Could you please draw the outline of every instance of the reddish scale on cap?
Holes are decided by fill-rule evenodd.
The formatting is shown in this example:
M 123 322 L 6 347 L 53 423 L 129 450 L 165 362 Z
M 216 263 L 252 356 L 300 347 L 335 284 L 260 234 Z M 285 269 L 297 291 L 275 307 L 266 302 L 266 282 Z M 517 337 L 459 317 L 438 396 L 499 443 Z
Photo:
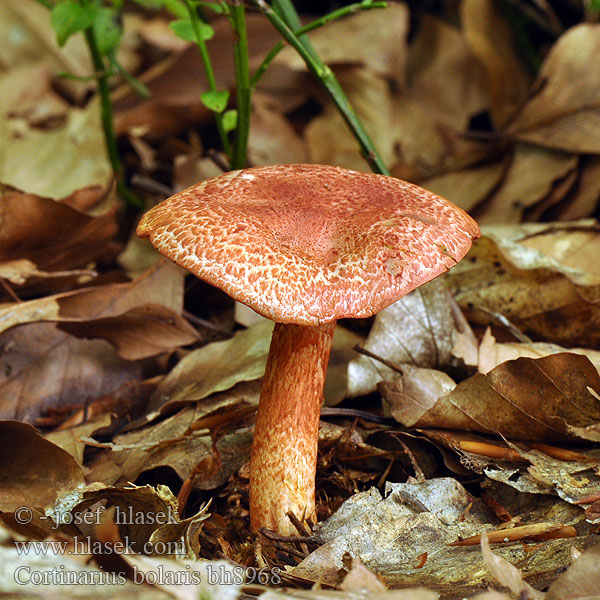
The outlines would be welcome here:
M 465 212 L 442 198 L 417 186 L 389 177 L 328 166 L 295 164 L 253 168 L 224 174 L 191 187 L 171 197 L 147 213 L 138 226 L 138 235 L 148 237 L 159 251 L 200 278 L 222 289 L 232 297 L 274 321 L 307 325 L 317 325 L 347 317 L 359 318 L 373 315 L 417 287 L 447 270 L 462 258 L 479 234 L 478 226 Z

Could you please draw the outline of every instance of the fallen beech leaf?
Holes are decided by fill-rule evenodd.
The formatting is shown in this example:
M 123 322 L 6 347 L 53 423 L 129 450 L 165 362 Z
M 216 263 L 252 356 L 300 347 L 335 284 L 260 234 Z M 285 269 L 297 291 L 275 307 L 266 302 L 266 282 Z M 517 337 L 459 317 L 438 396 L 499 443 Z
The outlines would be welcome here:
M 600 198 L 600 157 L 596 156 L 584 156 L 580 158 L 579 171 L 579 176 L 574 188 L 559 206 L 554 207 L 551 211 L 551 217 L 547 220 L 568 221 L 574 221 L 588 217 L 593 215 Z
M 375 595 L 386 590 L 386 586 L 368 569 L 357 559 L 353 557 L 350 570 L 346 575 L 339 588 L 344 591 L 362 593 L 368 592 Z
M 407 67 L 408 75 L 408 96 L 413 99 L 437 122 L 457 131 L 463 131 L 467 129 L 472 116 L 484 111 L 488 105 L 488 96 L 486 86 L 486 74 L 480 62 L 473 56 L 460 29 L 440 19 L 435 18 L 427 14 L 421 14 L 419 21 L 418 28 L 410 44 Z M 401 114 L 400 119 L 406 118 Z
M 25 192 L 55 199 L 63 198 L 84 187 L 97 185 L 107 192 L 112 181 L 113 175 L 104 147 L 104 140 L 100 121 L 99 100 L 92 100 L 85 109 L 71 108 L 69 112 L 64 126 L 52 131 L 38 131 L 34 129 L 23 131 L 17 136 L 4 129 L 0 129 L 0 142 L 6 151 L 0 164 L 0 182 Z
M 248 161 L 254 166 L 280 164 L 307 163 L 307 150 L 303 140 L 286 117 L 281 113 L 277 109 L 266 95 L 257 92 L 252 97 L 252 125 L 249 136 L 248 145 Z
M 563 34 L 551 49 L 543 64 L 531 98 L 508 127 L 507 133 L 518 139 L 547 147 L 578 153 L 600 153 L 600 114 L 597 101 L 600 88 L 600 77 L 596 70 L 588 68 L 590 63 L 600 50 L 600 24 L 582 24 L 571 28 Z
M 40 62 L 12 68 L 0 75 L 0 114 L 3 119 L 25 119 L 28 126 L 39 126 L 58 123 L 66 116 L 68 105 L 52 88 L 51 69 L 47 62 Z
M 400 422 L 417 422 L 424 413 L 435 405 L 439 398 L 443 397 L 450 393 L 456 386 L 455 382 L 445 373 L 431 369 L 419 368 L 408 365 L 402 365 L 402 375 L 390 381 L 383 381 L 377 386 L 382 395 L 382 399 L 390 414 Z
M 458 329 L 468 327 L 453 306 L 453 301 L 448 292 L 443 278 L 438 278 L 424 285 L 382 311 L 377 315 L 366 342 L 363 346 L 365 350 L 392 365 L 401 365 L 406 364 L 422 367 L 439 367 L 450 364 L 452 359 L 453 334 Z M 397 372 L 371 357 L 361 356 L 350 362 L 348 370 L 348 392 L 351 397 L 373 392 L 380 381 L 397 378 Z
M 484 535 L 490 543 L 503 543 L 529 539 L 537 540 L 544 539 L 555 539 L 559 537 L 575 537 L 576 533 L 575 528 L 571 526 L 565 526 L 559 523 L 537 523 L 533 524 L 491 531 L 453 542 L 447 545 L 454 546 L 466 546 L 477 545 L 484 540 Z
M 512 28 L 503 15 L 499 7 L 491 0 L 465 0 L 461 5 L 461 20 L 465 38 L 473 53 L 482 64 L 486 72 L 488 83 L 490 107 L 493 121 L 496 127 L 502 127 L 515 113 L 527 96 L 531 80 L 521 58 Z
M 190 353 L 179 362 L 162 381 L 153 395 L 151 405 L 153 409 L 161 408 L 166 402 L 170 405 L 181 401 L 190 402 L 203 399 L 214 393 L 226 390 L 240 382 L 258 379 L 263 376 L 269 348 L 272 329 L 275 323 L 265 320 L 245 330 L 238 331 L 231 339 L 206 345 Z
M 62 202 L 56 202 L 50 199 L 17 192 L 9 192 L 0 197 L 0 260 L 4 262 L 25 259 L 30 261 L 43 271 L 60 271 L 86 266 L 106 253 L 106 247 L 117 231 L 117 225 L 115 211 L 111 210 L 100 216 L 92 217 L 74 209 Z M 63 235 L 66 230 L 70 235 Z
M 2 491 L 0 498 L 0 513 L 13 513 L 17 525 L 21 525 L 26 532 L 30 528 L 37 528 L 49 534 L 54 526 L 60 524 L 54 521 L 55 507 L 68 497 L 74 501 L 82 491 L 85 484 L 83 472 L 73 457 L 64 450 L 46 439 L 31 425 L 14 421 L 0 421 L 0 484 Z
M 80 338 L 98 338 L 105 339 L 114 344 L 120 357 L 132 361 L 150 357 L 166 352 L 170 352 L 180 347 L 198 341 L 198 335 L 195 329 L 182 317 L 170 309 L 160 304 L 141 304 L 115 317 L 100 318 L 89 321 L 73 322 L 65 322 L 60 324 L 60 328 Z
M 513 159 L 502 179 L 499 188 L 484 205 L 479 208 L 477 217 L 480 224 L 497 223 L 517 223 L 521 221 L 525 210 L 539 202 L 548 195 L 554 182 L 564 177 L 575 169 L 577 165 L 577 157 L 566 153 L 524 144 L 517 144 L 514 151 Z
M 168 262 L 162 262 L 130 283 L 96 286 L 0 307 L 0 332 L 4 332 L 13 327 L 41 321 L 60 322 L 64 329 L 74 334 L 89 337 L 96 334 L 115 343 L 123 357 L 134 358 L 147 357 L 172 348 L 180 343 L 190 343 L 196 340 L 196 335 L 192 327 L 175 314 L 181 311 L 183 300 L 183 271 Z M 152 336 L 164 335 L 166 339 L 152 341 Z M 144 340 L 143 332 L 139 327 L 146 328 L 148 339 Z M 132 346 L 132 340 L 138 340 L 139 347 Z
M 457 385 L 451 393 L 439 399 L 435 406 L 426 412 L 415 422 L 413 412 L 408 413 L 410 418 L 401 414 L 401 407 L 397 408 L 396 417 L 404 426 L 431 427 L 500 434 L 509 439 L 526 441 L 559 442 L 576 439 L 577 435 L 573 428 L 580 428 L 597 423 L 600 419 L 600 411 L 595 400 L 587 390 L 588 386 L 600 390 L 600 375 L 586 357 L 567 353 L 560 353 L 537 359 L 521 358 L 503 363 L 485 375 L 479 373 Z
M 0 338 L 0 418 L 30 420 L 40 415 L 48 408 L 81 403 L 114 391 L 128 381 L 140 379 L 141 373 L 140 365 L 120 359 L 111 345 L 103 340 L 81 340 L 60 331 L 51 323 L 31 323 L 4 333 Z
M 593 350 L 577 348 L 566 348 L 553 344 L 541 342 L 520 343 L 516 342 L 509 342 L 501 343 L 497 342 L 491 332 L 490 328 L 487 328 L 482 339 L 479 349 L 477 365 L 479 372 L 486 374 L 501 363 L 521 357 L 537 358 L 563 352 L 569 352 L 586 356 L 600 372 L 600 352 Z
M 360 66 L 344 66 L 336 69 L 336 74 L 351 104 L 380 153 L 384 163 L 393 164 L 395 156 L 395 144 L 398 137 L 394 127 L 390 126 L 394 119 L 394 106 L 387 81 L 372 71 Z M 325 101 L 323 113 L 312 119 L 306 129 L 305 135 L 311 161 L 324 164 L 333 164 L 357 170 L 366 170 L 368 166 L 357 150 L 357 142 L 344 123 L 338 110 L 331 101 Z
M 454 171 L 431 178 L 422 183 L 423 187 L 446 198 L 468 212 L 485 199 L 500 181 L 505 171 L 504 165 L 500 163 L 492 163 L 492 164 Z
M 104 450 L 96 456 L 89 466 L 90 478 L 109 484 L 122 484 L 138 478 L 141 473 L 160 467 L 172 469 L 183 482 L 194 473 L 193 485 L 194 489 L 213 489 L 221 485 L 248 460 L 250 451 L 251 431 L 248 427 L 238 431 L 240 421 L 249 422 L 248 407 L 254 412 L 260 389 L 257 381 L 239 385 L 226 392 L 215 394 L 201 403 L 190 405 L 167 418 L 139 429 L 115 437 L 108 450 Z M 217 429 L 223 433 L 218 435 L 214 446 L 211 434 L 216 435 Z
M 98 274 L 95 271 L 87 269 L 75 269 L 67 271 L 54 271 L 50 272 L 44 271 L 40 271 L 34 263 L 27 259 L 17 259 L 10 261 L 0 262 L 0 278 L 4 279 L 15 285 L 22 285 L 28 280 L 32 278 L 50 279 L 55 278 L 82 277 L 93 278 Z
M 559 576 L 552 584 L 546 593 L 545 600 L 583 600 L 597 596 L 600 582 L 600 571 L 597 566 L 600 560 L 600 544 L 586 550 L 577 558 L 573 562 L 567 571 Z
M 523 577 L 517 568 L 511 563 L 492 552 L 488 540 L 488 536 L 484 533 L 481 537 L 481 543 L 482 551 L 487 567 L 498 582 L 507 587 L 517 596 L 530 598 L 533 600 L 543 600 L 544 594 L 533 588 L 524 581 Z
M 381 77 L 395 80 L 401 85 L 404 80 L 404 68 L 406 57 L 405 44 L 409 23 L 409 12 L 405 4 L 390 4 L 386 7 L 359 11 L 355 14 L 342 20 L 336 21 L 307 35 L 316 51 L 325 63 L 340 65 L 359 65 L 364 66 Z M 305 63 L 294 49 L 286 47 L 275 60 L 275 64 L 284 64 L 293 69 L 305 69 Z
M 499 235 L 500 228 L 495 226 L 493 235 L 485 235 L 474 244 L 466 259 L 462 261 L 445 276 L 449 287 L 460 306 L 474 322 L 487 325 L 490 321 L 489 313 L 478 311 L 479 307 L 506 317 L 526 334 L 532 333 L 551 342 L 594 347 L 600 340 L 600 330 L 589 325 L 600 319 L 600 277 L 596 274 L 563 265 L 538 251 Z

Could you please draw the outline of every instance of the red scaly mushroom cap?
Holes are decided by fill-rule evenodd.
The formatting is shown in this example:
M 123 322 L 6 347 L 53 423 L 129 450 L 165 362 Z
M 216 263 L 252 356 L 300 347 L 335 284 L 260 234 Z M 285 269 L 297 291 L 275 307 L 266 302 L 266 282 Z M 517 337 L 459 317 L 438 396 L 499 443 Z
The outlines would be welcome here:
M 422 188 L 388 176 L 353 171 L 333 166 L 292 164 L 253 168 L 228 173 L 199 183 L 169 198 L 145 214 L 136 230 L 139 236 L 148 238 L 160 252 L 201 279 L 223 290 L 232 297 L 274 321 L 316 326 L 341 318 L 361 318 L 373 315 L 419 286 L 446 271 L 462 258 L 480 234 L 477 224 L 463 211 L 448 201 Z

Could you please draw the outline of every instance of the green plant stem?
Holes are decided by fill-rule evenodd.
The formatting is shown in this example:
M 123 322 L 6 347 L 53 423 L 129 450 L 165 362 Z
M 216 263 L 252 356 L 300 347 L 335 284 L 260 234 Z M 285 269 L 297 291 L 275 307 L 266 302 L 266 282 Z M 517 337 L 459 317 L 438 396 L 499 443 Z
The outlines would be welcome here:
M 231 169 L 245 168 L 249 134 L 251 106 L 251 95 L 252 91 L 250 83 L 248 52 L 248 43 L 246 27 L 245 10 L 243 0 L 233 0 L 231 4 L 230 17 L 235 36 L 234 49 L 234 60 L 237 94 L 237 124 L 233 151 L 231 159 Z
M 84 33 L 93 64 L 101 105 L 101 118 L 107 154 L 117 181 L 117 189 L 119 194 L 128 205 L 141 206 L 141 202 L 125 184 L 123 169 L 118 150 L 114 127 L 113 111 L 110 96 L 110 88 L 108 80 L 108 74 L 101 55 L 99 51 L 93 30 L 89 27 Z
M 300 18 L 293 4 L 292 0 L 272 0 L 272 5 L 273 9 L 282 19 L 289 28 L 293 31 L 300 29 L 302 25 Z M 298 38 L 300 43 L 301 43 L 314 60 L 318 61 L 319 57 L 308 37 L 301 34 Z
M 350 105 L 344 92 L 331 69 L 316 55 L 309 52 L 279 14 L 272 9 L 264 0 L 253 0 L 254 3 L 265 15 L 282 36 L 298 53 L 306 64 L 310 72 L 317 78 L 328 95 L 336 106 L 344 120 L 359 143 L 361 154 L 374 172 L 384 174 L 390 174 L 354 111 Z
M 201 35 L 199 18 L 191 0 L 185 0 L 188 11 L 196 36 L 196 44 L 198 48 L 205 71 L 210 90 L 214 92 L 218 90 L 207 47 L 205 41 Z M 225 152 L 231 163 L 232 150 L 223 122 L 223 113 L 215 113 L 215 120 L 220 139 Z
M 374 8 L 385 8 L 388 2 L 382 1 L 377 1 L 366 3 L 364 1 L 352 4 L 331 12 L 317 19 L 295 31 L 294 32 L 296 36 L 300 37 L 301 35 L 322 27 L 334 21 L 355 13 L 361 10 L 368 10 Z M 251 80 L 251 87 L 255 88 L 261 78 L 264 74 L 271 63 L 277 55 L 284 47 L 283 42 L 278 42 L 269 52 L 256 71 Z

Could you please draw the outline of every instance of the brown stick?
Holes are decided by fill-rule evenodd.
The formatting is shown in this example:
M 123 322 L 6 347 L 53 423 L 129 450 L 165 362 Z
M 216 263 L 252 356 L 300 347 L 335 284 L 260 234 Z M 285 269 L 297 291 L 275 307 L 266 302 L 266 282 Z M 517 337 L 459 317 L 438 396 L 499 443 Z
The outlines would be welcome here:
M 254 531 L 264 527 L 286 536 L 297 532 L 285 513 L 291 511 L 302 521 L 315 516 L 315 481 L 318 441 L 319 417 L 326 370 L 335 326 L 334 322 L 318 327 L 311 327 L 276 323 L 274 330 L 262 388 L 255 429 L 250 468 L 250 506 L 251 526 Z

